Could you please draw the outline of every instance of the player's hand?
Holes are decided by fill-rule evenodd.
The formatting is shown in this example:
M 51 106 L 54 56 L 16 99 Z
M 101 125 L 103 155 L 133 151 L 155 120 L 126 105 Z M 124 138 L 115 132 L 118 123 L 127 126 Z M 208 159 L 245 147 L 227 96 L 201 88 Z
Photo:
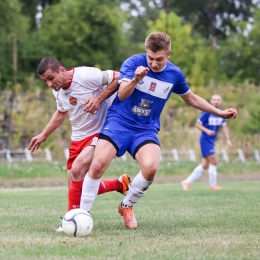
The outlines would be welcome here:
M 32 151 L 30 152 L 34 152 L 36 149 L 37 151 L 41 143 L 45 141 L 48 138 L 45 135 L 41 134 L 38 135 L 32 138 L 30 143 L 27 149 L 30 150 Z
M 144 78 L 147 74 L 149 70 L 149 68 L 141 66 L 140 66 L 135 70 L 135 74 L 134 79 L 138 82 Z
M 213 136 L 215 133 L 216 132 L 208 129 L 206 133 L 210 136 Z
M 236 118 L 238 113 L 236 109 L 232 108 L 229 108 L 229 109 L 221 111 L 221 115 L 219 115 L 223 118 L 228 119 L 234 119 Z
M 232 147 L 232 142 L 229 140 L 227 140 L 227 145 L 230 150 Z
M 91 114 L 96 114 L 99 108 L 100 104 L 100 100 L 96 97 L 91 97 L 93 98 L 89 98 L 83 103 L 86 105 L 84 109 L 82 109 L 86 112 L 93 113 Z

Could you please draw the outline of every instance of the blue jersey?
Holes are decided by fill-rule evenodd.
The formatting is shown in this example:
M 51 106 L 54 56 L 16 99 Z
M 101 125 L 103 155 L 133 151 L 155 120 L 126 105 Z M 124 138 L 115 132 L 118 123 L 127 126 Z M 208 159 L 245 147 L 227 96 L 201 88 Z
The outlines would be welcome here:
M 107 118 L 109 120 L 118 120 L 123 125 L 131 129 L 153 129 L 159 132 L 160 128 L 160 115 L 165 104 L 172 92 L 173 92 L 179 95 L 186 95 L 190 90 L 185 80 L 185 76 L 181 70 L 169 61 L 167 61 L 165 68 L 161 71 L 155 73 L 150 69 L 146 76 L 142 80 L 138 82 L 132 94 L 127 99 L 120 101 L 117 95 L 108 111 Z M 147 61 L 146 54 L 137 54 L 127 59 L 122 65 L 120 71 L 119 84 L 124 80 L 129 81 L 133 79 L 135 71 L 139 66 L 149 67 Z
M 209 141 L 214 143 L 215 140 L 220 127 L 226 124 L 226 120 L 216 115 L 206 112 L 202 112 L 201 116 L 199 117 L 197 121 L 203 125 L 205 127 L 215 132 L 215 134 L 211 136 L 210 136 L 206 133 L 202 131 L 200 139 L 202 141 Z

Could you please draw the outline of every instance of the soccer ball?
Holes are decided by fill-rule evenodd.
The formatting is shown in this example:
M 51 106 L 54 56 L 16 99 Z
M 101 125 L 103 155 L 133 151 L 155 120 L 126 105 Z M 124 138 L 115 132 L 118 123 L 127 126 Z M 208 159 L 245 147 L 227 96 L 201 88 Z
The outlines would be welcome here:
M 93 228 L 93 221 L 91 215 L 86 211 L 82 209 L 76 208 L 78 209 L 73 209 L 67 212 L 64 217 L 62 221 L 62 226 L 64 233 L 65 233 L 70 236 L 83 237 L 84 237 L 88 236 L 91 232 Z

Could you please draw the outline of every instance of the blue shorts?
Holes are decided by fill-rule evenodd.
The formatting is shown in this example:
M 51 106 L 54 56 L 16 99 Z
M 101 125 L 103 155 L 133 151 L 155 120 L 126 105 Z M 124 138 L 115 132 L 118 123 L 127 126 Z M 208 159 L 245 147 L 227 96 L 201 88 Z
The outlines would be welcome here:
M 107 140 L 113 144 L 117 151 L 117 156 L 119 157 L 125 154 L 126 151 L 128 151 L 134 159 L 135 155 L 142 146 L 149 143 L 154 143 L 160 146 L 160 143 L 158 138 L 157 131 L 152 129 L 147 130 L 131 127 L 131 128 L 124 126 L 118 122 L 110 120 L 112 121 L 106 121 L 100 132 L 100 139 L 104 139 Z
M 201 140 L 200 141 L 200 145 L 202 157 L 207 157 L 207 156 L 215 154 L 214 144 L 214 140 L 213 142 L 211 141 L 209 141 L 205 139 Z

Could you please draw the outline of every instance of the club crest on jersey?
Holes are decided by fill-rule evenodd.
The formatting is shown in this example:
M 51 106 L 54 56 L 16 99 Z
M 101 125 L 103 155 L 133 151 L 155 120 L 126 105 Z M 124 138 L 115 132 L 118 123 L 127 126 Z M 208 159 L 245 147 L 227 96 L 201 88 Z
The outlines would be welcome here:
M 141 99 L 141 103 L 140 101 L 139 106 L 135 106 L 132 108 L 132 112 L 135 114 L 139 115 L 140 116 L 144 116 L 148 117 L 149 116 L 151 112 L 150 105 L 152 102 L 149 100 L 145 99 Z
M 167 88 L 163 89 L 163 92 L 166 93 L 168 92 L 170 87 L 168 86 Z
M 150 91 L 154 92 L 156 87 L 157 83 L 153 82 L 151 82 L 149 90 Z
M 74 97 L 70 97 L 69 101 L 71 105 L 76 105 L 77 103 L 77 99 Z

